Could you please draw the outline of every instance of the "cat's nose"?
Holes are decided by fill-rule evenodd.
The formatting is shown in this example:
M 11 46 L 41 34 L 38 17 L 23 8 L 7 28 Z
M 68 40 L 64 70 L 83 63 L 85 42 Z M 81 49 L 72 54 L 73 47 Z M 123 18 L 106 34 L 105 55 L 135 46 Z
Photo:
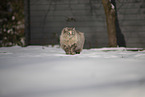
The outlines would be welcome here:
M 69 31 L 70 36 L 72 33 L 72 31 Z

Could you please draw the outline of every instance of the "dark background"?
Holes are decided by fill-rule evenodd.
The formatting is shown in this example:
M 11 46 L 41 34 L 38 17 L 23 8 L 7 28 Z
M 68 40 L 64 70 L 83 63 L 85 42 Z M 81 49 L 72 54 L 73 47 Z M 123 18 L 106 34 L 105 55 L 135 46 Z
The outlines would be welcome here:
M 106 24 L 106 19 L 103 6 L 101 0 L 27 0 L 24 2 L 25 6 L 25 17 L 26 23 L 25 30 L 26 28 L 25 35 L 26 33 L 27 44 L 40 45 L 55 44 L 59 44 L 59 36 L 61 32 L 62 29 L 67 26 L 71 27 L 75 27 L 78 30 L 85 33 L 85 37 L 86 39 L 85 44 L 85 48 L 103 47 L 107 47 L 108 45 L 108 38 Z M 116 23 L 117 35 L 117 41 L 119 46 L 134 47 L 140 47 L 145 48 L 145 40 L 144 42 L 145 36 L 145 0 L 115 0 L 114 4 L 116 5 L 116 11 L 117 19 Z

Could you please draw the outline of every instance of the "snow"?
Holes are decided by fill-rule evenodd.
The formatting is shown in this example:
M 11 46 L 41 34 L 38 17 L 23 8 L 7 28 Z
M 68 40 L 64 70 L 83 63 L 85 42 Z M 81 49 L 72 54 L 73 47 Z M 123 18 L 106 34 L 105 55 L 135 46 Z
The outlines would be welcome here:
M 4 47 L 0 48 L 0 97 L 145 97 L 145 51 L 140 48 L 108 48 L 84 49 L 82 53 L 77 55 L 66 55 L 62 49 L 58 46 L 50 47 L 52 46 L 47 47 L 43 46 L 33 46 L 23 47 L 16 46 L 12 47 Z M 140 50 L 138 51 L 130 51 L 132 50 Z
M 111 2 L 111 8 L 114 9 L 115 9 L 115 7 Z

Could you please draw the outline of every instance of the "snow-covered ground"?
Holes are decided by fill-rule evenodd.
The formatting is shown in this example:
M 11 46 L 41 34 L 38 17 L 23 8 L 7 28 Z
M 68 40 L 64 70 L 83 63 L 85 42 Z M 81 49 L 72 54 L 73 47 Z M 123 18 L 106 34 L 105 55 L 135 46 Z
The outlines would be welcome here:
M 82 53 L 78 55 L 66 55 L 62 49 L 57 46 L 53 47 L 32 46 L 24 47 L 20 47 L 17 46 L 13 47 L 8 47 L 10 48 L 4 47 L 0 48 L 0 97 L 145 97 L 145 51 L 127 51 L 127 48 L 111 48 L 89 49 L 84 49 Z

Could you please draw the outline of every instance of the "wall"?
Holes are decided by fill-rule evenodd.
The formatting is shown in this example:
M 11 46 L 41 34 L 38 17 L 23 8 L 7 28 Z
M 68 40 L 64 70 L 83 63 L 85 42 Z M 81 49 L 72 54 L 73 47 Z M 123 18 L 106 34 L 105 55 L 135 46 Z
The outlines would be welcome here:
M 118 17 L 120 28 L 121 31 L 124 36 L 126 45 L 128 47 L 138 47 L 145 48 L 145 40 L 144 42 L 145 36 L 145 0 L 117 0 L 120 2 L 116 2 Z M 119 34 L 118 34 L 118 38 L 120 39 L 119 37 L 123 37 Z
M 26 9 L 28 13 L 28 18 L 27 18 L 29 26 L 27 28 L 30 30 L 27 30 L 26 35 L 27 36 L 29 41 L 27 42 L 30 44 L 39 44 L 43 45 L 50 44 L 58 44 L 59 42 L 59 36 L 61 32 L 62 29 L 67 26 L 75 27 L 78 30 L 85 33 L 86 40 L 85 43 L 85 48 L 101 47 L 105 47 L 108 46 L 108 38 L 106 24 L 105 15 L 101 0 L 28 0 L 25 4 L 29 5 L 30 10 Z M 143 41 L 145 38 L 145 0 L 115 0 L 116 1 L 115 3 L 117 7 L 117 13 L 116 15 L 118 16 L 116 24 L 118 25 L 117 28 L 117 33 L 118 45 L 122 46 L 133 47 L 144 47 L 145 49 L 145 42 Z

